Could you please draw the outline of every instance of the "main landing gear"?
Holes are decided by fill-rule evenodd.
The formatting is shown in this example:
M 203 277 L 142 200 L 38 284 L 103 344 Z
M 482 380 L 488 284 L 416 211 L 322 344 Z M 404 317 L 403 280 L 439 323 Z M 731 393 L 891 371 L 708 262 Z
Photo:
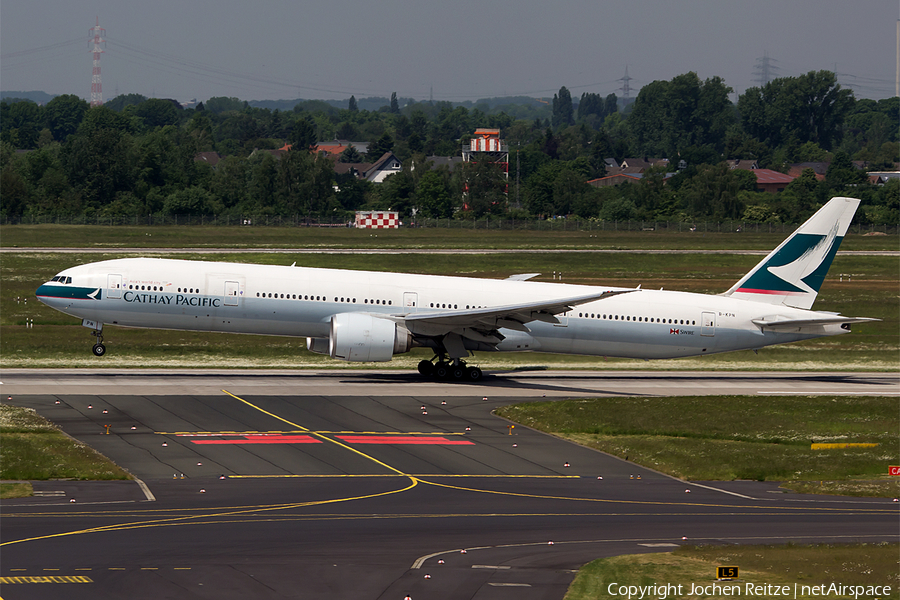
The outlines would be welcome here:
M 106 348 L 103 343 L 103 339 L 102 332 L 96 330 L 92 332 L 96 339 L 96 343 L 92 346 L 92 351 L 94 355 L 100 357 L 104 356 L 106 352 Z
M 439 380 L 447 380 L 461 382 L 475 382 L 480 381 L 483 376 L 483 372 L 480 368 L 467 366 L 465 362 L 459 359 L 453 359 L 449 361 L 443 356 L 436 356 L 431 360 L 423 360 L 419 362 L 418 367 L 419 373 L 426 377 L 430 377 Z M 436 358 L 438 362 L 433 362 Z

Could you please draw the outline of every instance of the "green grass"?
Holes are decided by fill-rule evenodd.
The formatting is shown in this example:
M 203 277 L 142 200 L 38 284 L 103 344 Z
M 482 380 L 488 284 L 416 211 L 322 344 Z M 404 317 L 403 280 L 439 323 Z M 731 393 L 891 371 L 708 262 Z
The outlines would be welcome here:
M 843 598 L 848 596 L 815 594 L 801 587 L 833 584 L 852 586 L 891 586 L 890 595 L 875 595 L 861 594 L 860 598 L 897 598 L 900 585 L 900 547 L 897 543 L 834 545 L 829 544 L 807 545 L 796 544 L 755 546 L 684 546 L 672 552 L 620 556 L 595 560 L 581 569 L 566 594 L 565 600 L 593 600 L 607 598 L 625 600 L 627 595 L 609 595 L 609 585 L 615 583 L 614 592 L 621 586 L 681 585 L 682 594 L 670 595 L 666 598 L 731 598 L 748 596 L 746 584 L 790 586 L 788 597 L 794 598 L 794 585 L 798 585 L 796 598 Z M 690 595 L 693 586 L 709 586 L 715 583 L 716 566 L 738 566 L 740 579 L 736 582 L 717 582 L 721 585 L 739 585 L 740 595 L 716 593 L 704 596 Z M 653 594 L 644 598 L 662 598 L 663 594 Z M 760 594 L 773 599 L 771 594 Z
M 900 418 L 897 397 L 797 396 L 700 396 L 692 397 L 606 398 L 511 405 L 496 410 L 499 416 L 620 457 L 640 465 L 687 480 L 731 480 L 742 479 L 782 481 L 787 488 L 803 485 L 803 491 L 851 493 L 866 495 L 900 496 L 900 481 L 887 476 L 888 466 L 900 464 Z M 857 442 L 878 443 L 878 447 L 817 450 L 809 448 L 812 442 Z M 841 480 L 839 490 L 815 483 Z
M 33 489 L 31 483 L 0 483 L 0 499 L 11 499 L 16 498 L 29 497 L 33 495 Z
M 0 435 L 2 439 L 0 446 L 0 480 L 37 480 L 60 479 L 98 480 L 130 479 L 129 474 L 89 447 L 63 434 L 59 429 L 32 410 L 0 404 Z
M 679 232 L 676 223 L 670 231 L 615 231 L 596 228 L 582 231 L 558 230 L 536 231 L 485 229 L 482 221 L 477 230 L 470 226 L 459 228 L 407 228 L 377 231 L 348 228 L 165 226 L 30 225 L 5 225 L 0 228 L 0 247 L 145 248 L 181 248 L 185 247 L 218 248 L 276 247 L 281 248 L 488 248 L 496 249 L 531 248 L 565 249 L 584 248 L 612 249 L 741 249 L 772 250 L 793 231 L 794 226 L 774 227 L 770 233 L 767 226 L 761 226 L 759 232 L 746 227 L 742 233 L 690 232 L 686 226 Z M 850 233 L 843 242 L 843 250 L 897 250 L 898 235 L 869 236 Z
M 110 367 L 227 366 L 251 368 L 277 367 L 358 368 L 305 351 L 304 339 L 165 331 L 149 331 L 109 327 L 105 333 L 108 355 L 98 360 L 90 354 L 91 334 L 76 321 L 37 302 L 34 293 L 38 286 L 66 267 L 117 257 L 125 254 L 45 254 L 24 252 L 0 254 L 0 367 Z M 473 362 L 490 369 L 540 365 L 555 368 L 783 370 L 896 370 L 900 360 L 900 281 L 897 257 L 838 255 L 820 294 L 815 309 L 879 318 L 883 322 L 856 324 L 850 334 L 765 349 L 758 354 L 741 352 L 683 360 L 646 362 L 558 355 L 509 353 L 479 353 Z M 300 266 L 377 270 L 501 278 L 524 272 L 543 272 L 537 280 L 551 281 L 553 271 L 562 272 L 564 282 L 594 285 L 615 285 L 673 289 L 706 293 L 722 293 L 758 262 L 759 257 L 724 254 L 703 256 L 614 254 L 601 256 L 563 253 L 479 255 L 417 255 L 398 253 L 389 255 L 345 255 L 239 254 L 187 255 L 183 258 L 287 265 L 296 260 Z M 413 369 L 421 356 L 417 353 L 397 356 L 391 368 Z M 853 280 L 840 282 L 840 273 L 852 274 Z

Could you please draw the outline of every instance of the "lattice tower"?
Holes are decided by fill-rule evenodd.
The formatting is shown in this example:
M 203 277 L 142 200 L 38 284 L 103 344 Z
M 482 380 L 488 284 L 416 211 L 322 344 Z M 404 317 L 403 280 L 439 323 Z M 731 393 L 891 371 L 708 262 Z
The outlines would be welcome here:
M 96 25 L 89 30 L 90 41 L 93 45 L 92 51 L 93 55 L 93 65 L 91 89 L 91 97 L 90 106 L 94 107 L 103 105 L 100 62 L 100 56 L 104 51 L 103 46 L 107 42 L 103 37 L 105 34 L 105 30 L 99 26 L 99 17 L 97 17 Z

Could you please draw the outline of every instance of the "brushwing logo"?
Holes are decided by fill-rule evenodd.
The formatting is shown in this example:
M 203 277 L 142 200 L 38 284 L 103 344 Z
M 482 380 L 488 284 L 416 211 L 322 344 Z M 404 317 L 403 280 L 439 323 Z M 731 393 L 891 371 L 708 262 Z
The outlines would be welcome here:
M 837 237 L 838 223 L 835 223 L 831 230 L 815 244 L 810 246 L 795 260 L 787 264 L 779 266 L 767 266 L 767 271 L 789 285 L 795 286 L 806 293 L 817 293 L 822 281 L 818 280 L 818 285 L 815 289 L 807 283 L 806 279 L 815 273 L 819 268 L 832 253 Z
M 87 294 L 87 297 L 92 299 L 95 300 L 99 300 L 99 298 L 97 297 L 100 292 L 100 288 L 95 289 L 92 293 Z
M 842 239 L 838 234 L 838 224 L 834 225 L 827 235 L 799 234 L 790 239 L 787 244 L 771 257 L 765 267 L 753 272 L 737 291 L 747 293 L 804 296 L 810 294 L 815 296 L 820 289 Z

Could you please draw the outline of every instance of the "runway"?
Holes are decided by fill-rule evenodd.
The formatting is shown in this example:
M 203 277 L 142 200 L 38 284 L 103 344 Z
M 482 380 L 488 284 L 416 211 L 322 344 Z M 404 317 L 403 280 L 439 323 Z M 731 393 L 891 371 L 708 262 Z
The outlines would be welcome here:
M 726 389 L 755 393 L 897 394 L 898 374 L 713 374 L 544 372 L 491 375 L 476 386 L 423 382 L 415 375 L 391 371 L 254 372 L 155 372 L 3 371 L 1 392 L 15 405 L 30 406 L 133 473 L 146 487 L 130 482 L 44 482 L 34 486 L 44 497 L 2 501 L 3 598 L 406 598 L 561 598 L 579 566 L 599 556 L 667 550 L 684 543 L 754 543 L 792 541 L 897 541 L 898 506 L 888 500 L 806 496 L 780 493 L 772 483 L 686 483 L 622 460 L 508 423 L 490 414 L 497 405 L 551 397 L 615 394 L 722 393 Z
M 258 395 L 331 395 L 338 390 L 341 396 L 434 396 L 548 398 L 640 395 L 797 394 L 827 394 L 900 395 L 900 373 L 809 372 L 647 371 L 486 370 L 484 380 L 475 384 L 452 384 L 424 379 L 413 371 L 335 369 L 327 370 L 104 369 L 3 369 L 0 373 L 0 393 L 11 395 L 56 393 L 79 394 L 115 393 L 124 395 L 217 394 L 224 388 L 234 393 Z

